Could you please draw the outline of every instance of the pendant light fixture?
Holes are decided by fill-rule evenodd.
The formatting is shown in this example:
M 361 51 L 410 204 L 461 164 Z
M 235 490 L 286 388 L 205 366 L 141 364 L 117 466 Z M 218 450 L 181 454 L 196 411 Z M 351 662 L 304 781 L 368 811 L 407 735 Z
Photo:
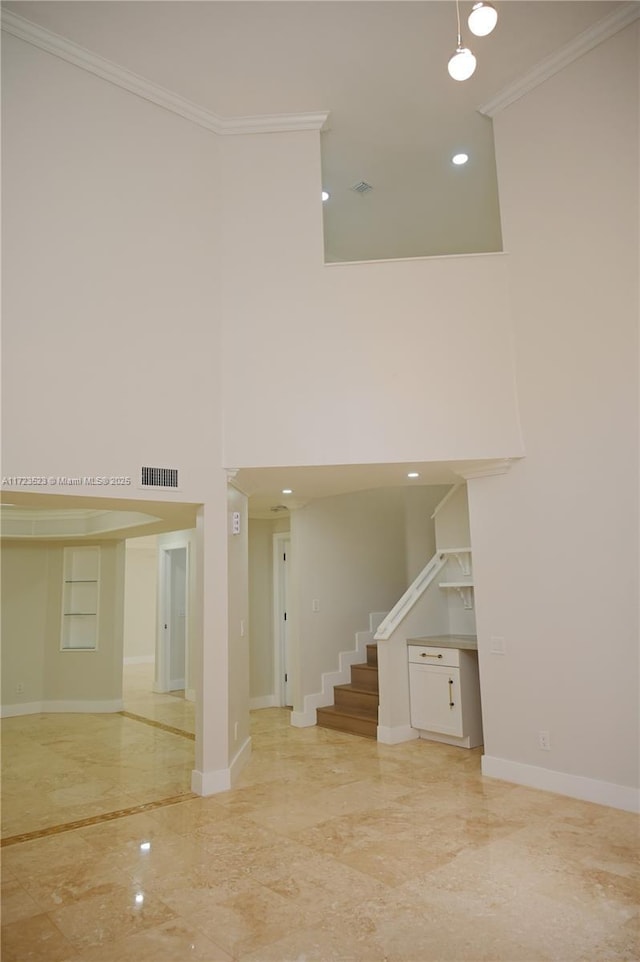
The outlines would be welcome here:
M 497 11 L 491 3 L 481 2 L 476 2 L 473 6 L 472 10 L 468 18 L 468 24 L 469 28 L 473 34 L 480 37 L 485 36 L 492 32 L 496 25 L 498 17 Z
M 457 28 L 457 45 L 455 53 L 450 59 L 448 63 L 448 71 L 451 77 L 457 81 L 463 81 L 471 77 L 476 68 L 476 59 L 470 49 L 463 47 L 462 42 L 460 25 L 459 0 L 456 0 Z

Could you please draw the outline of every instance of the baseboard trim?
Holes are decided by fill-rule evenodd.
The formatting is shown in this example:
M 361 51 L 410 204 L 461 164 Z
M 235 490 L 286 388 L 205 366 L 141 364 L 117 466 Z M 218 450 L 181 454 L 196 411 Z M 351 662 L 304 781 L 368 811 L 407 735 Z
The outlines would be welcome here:
M 249 710 L 258 710 L 268 708 L 278 707 L 277 700 L 275 694 L 270 695 L 260 696 L 250 699 L 249 706 Z
M 437 733 L 426 730 L 418 730 L 419 737 L 426 741 L 430 741 L 467 749 L 479 747 L 483 744 L 482 739 L 476 740 L 472 745 L 472 740 L 470 736 L 460 737 Z
M 290 724 L 295 727 L 310 727 L 317 724 L 317 715 L 315 707 L 314 709 L 302 712 L 292 711 L 291 714 Z
M 185 691 L 185 700 L 192 702 L 196 701 L 196 690 L 188 687 Z
M 115 713 L 123 710 L 123 699 L 104 701 L 82 701 L 68 700 L 35 702 L 1 706 L 0 717 L 13 717 L 25 715 L 45 713 Z
M 126 657 L 122 660 L 124 665 L 149 664 L 153 664 L 155 661 L 155 657 L 152 653 L 152 655 L 134 656 Z
M 231 776 L 230 769 L 224 769 L 204 772 L 197 770 L 192 770 L 191 785 L 191 789 L 196 795 L 205 796 L 216 794 L 231 789 Z
M 232 760 L 229 768 L 204 772 L 197 770 L 192 770 L 191 789 L 196 795 L 205 796 L 217 794 L 231 789 L 243 769 L 251 757 L 251 738 L 248 737 Z
M 377 740 L 384 744 L 393 745 L 419 738 L 417 730 L 409 726 L 379 726 L 377 728 Z
M 640 789 L 548 769 L 491 756 L 483 755 L 482 760 L 482 774 L 486 776 L 566 796 L 631 812 L 640 812 Z

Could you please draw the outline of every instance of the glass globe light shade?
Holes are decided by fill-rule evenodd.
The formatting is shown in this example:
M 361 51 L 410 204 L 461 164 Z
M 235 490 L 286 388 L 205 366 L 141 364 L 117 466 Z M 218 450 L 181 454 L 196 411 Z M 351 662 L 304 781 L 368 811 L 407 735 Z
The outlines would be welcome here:
M 453 79 L 459 81 L 463 81 L 471 77 L 476 68 L 476 58 L 469 49 L 459 46 L 454 54 L 448 62 L 448 72 Z
M 496 10 L 490 3 L 478 2 L 474 4 L 468 19 L 469 28 L 474 35 L 479 36 L 485 36 L 492 32 L 497 23 L 498 15 Z

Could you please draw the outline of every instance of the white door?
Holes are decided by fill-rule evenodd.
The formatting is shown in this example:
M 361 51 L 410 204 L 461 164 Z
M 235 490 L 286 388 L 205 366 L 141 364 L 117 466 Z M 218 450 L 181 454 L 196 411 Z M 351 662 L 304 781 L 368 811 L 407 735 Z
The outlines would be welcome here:
M 410 693 L 411 725 L 421 730 L 437 732 L 455 736 L 463 736 L 460 691 L 460 668 L 433 665 L 411 664 L 409 671 Z
M 293 704 L 292 687 L 291 662 L 288 611 L 288 584 L 290 565 L 291 541 L 288 533 L 274 534 L 274 658 L 275 674 L 274 685 L 277 704 L 281 706 L 289 706 Z
M 187 606 L 188 556 L 186 545 L 169 548 L 161 548 L 159 554 L 158 604 L 159 616 L 156 662 L 156 674 L 154 690 L 162 692 L 182 690 L 186 687 L 187 667 L 187 643 L 188 629 Z

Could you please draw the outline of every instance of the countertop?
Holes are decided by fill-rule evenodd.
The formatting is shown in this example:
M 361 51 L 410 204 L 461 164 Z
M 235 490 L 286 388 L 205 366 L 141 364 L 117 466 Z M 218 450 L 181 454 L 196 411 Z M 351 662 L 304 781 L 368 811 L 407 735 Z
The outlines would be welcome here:
M 477 636 L 473 635 L 440 635 L 411 638 L 407 639 L 407 645 L 416 646 L 437 647 L 477 651 Z

